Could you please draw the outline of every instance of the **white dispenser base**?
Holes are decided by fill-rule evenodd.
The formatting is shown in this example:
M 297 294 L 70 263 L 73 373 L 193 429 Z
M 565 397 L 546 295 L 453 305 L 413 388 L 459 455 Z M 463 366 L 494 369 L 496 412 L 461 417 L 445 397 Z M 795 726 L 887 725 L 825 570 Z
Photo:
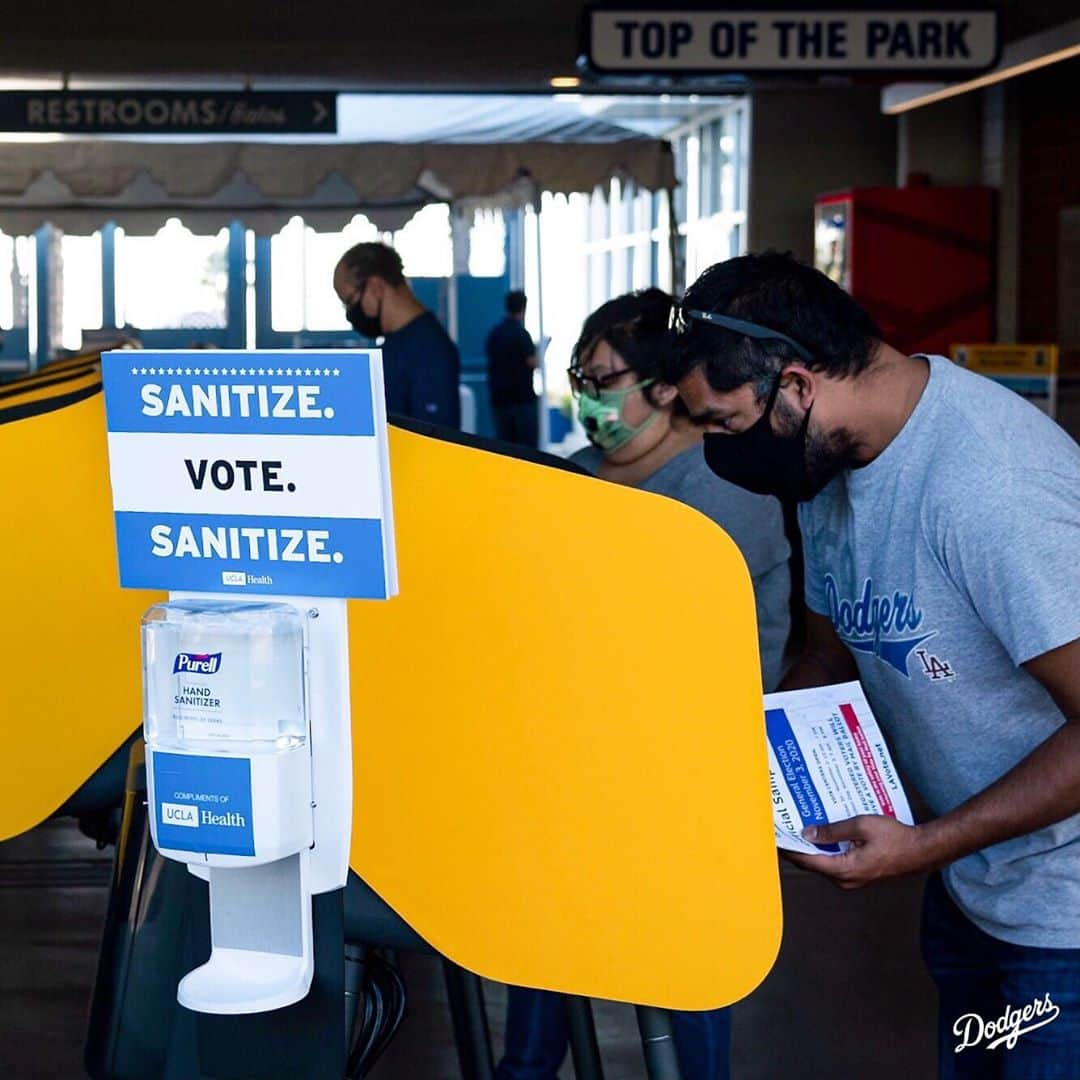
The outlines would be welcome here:
M 309 852 L 305 851 L 271 863 L 241 869 L 209 867 L 212 951 L 210 959 L 180 980 L 177 995 L 180 1004 L 197 1012 L 218 1014 L 247 1014 L 282 1008 L 302 1000 L 308 994 L 313 977 L 312 912 L 309 879 Z
M 314 969 L 300 958 L 291 958 L 263 952 L 251 952 L 215 947 L 210 961 L 185 976 L 179 984 L 177 996 L 181 1005 L 194 1011 L 213 1014 L 247 1014 L 273 1010 L 293 1004 L 308 996 Z

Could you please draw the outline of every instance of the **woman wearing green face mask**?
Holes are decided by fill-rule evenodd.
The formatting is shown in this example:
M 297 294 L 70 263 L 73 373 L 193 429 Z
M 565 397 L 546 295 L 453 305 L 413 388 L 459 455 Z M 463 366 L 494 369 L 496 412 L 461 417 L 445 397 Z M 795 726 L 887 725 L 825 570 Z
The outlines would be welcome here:
M 649 289 L 610 300 L 587 318 L 573 353 L 570 374 L 580 419 L 593 445 L 578 452 L 571 459 L 598 476 L 680 500 L 709 516 L 731 536 L 746 559 L 754 583 L 764 688 L 772 690 L 780 679 L 782 656 L 789 630 L 789 547 L 784 534 L 782 511 L 777 499 L 753 494 L 718 478 L 706 465 L 701 446 L 701 433 L 687 421 L 674 388 L 662 381 L 672 299 L 660 289 Z M 554 1080 L 568 1049 L 568 1031 L 563 1000 L 556 994 L 510 987 L 504 1053 L 496 1080 Z M 730 1029 L 728 1009 L 671 1015 L 682 1080 L 728 1080 Z M 668 559 L 662 554 L 657 570 L 670 571 L 679 555 L 673 551 Z
M 593 446 L 572 459 L 604 478 L 634 485 L 641 484 L 669 460 L 700 443 L 701 433 L 681 419 L 675 388 L 660 380 L 672 299 L 660 289 L 650 289 L 611 300 L 587 318 L 573 352 L 569 373 L 579 418 Z

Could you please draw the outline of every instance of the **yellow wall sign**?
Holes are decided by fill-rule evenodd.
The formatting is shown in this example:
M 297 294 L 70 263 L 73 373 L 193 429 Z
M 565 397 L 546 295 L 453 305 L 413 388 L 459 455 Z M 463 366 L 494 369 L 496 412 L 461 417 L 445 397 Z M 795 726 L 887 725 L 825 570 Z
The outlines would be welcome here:
M 402 594 L 390 602 L 349 601 L 354 777 L 351 867 L 425 938 L 464 967 L 496 980 L 672 1008 L 701 1009 L 728 1004 L 748 994 L 770 970 L 780 944 L 781 916 L 751 583 L 737 547 L 711 521 L 679 503 L 635 490 L 394 429 L 390 444 Z M 0 653 L 8 658 L 0 691 L 6 750 L 0 762 L 0 839 L 31 827 L 53 812 L 140 723 L 139 615 L 160 596 L 119 588 L 107 473 L 103 403 L 90 374 L 54 389 L 71 403 L 42 414 L 19 406 L 49 399 L 40 381 L 0 404 L 0 453 L 12 466 L 0 472 L 0 542 L 8 583 L 0 598 Z
M 1057 381 L 1059 369 L 1059 351 L 1057 345 L 1047 344 L 1026 345 L 1006 344 L 962 344 L 951 347 L 952 359 L 959 365 L 990 378 L 1015 391 L 1052 417 L 1057 414 Z
M 1052 344 L 1030 345 L 998 344 L 986 344 L 968 345 L 962 344 L 952 346 L 952 359 L 962 366 L 984 374 L 1057 375 L 1059 358 L 1058 347 Z

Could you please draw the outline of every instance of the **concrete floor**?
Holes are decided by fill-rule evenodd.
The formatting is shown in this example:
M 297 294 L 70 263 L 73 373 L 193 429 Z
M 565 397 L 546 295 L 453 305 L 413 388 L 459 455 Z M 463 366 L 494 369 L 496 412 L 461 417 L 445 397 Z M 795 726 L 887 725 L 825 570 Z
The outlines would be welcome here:
M 935 993 L 918 959 L 917 920 L 921 882 L 898 882 L 848 895 L 785 864 L 782 874 L 786 922 L 783 947 L 773 971 L 755 993 L 735 1007 L 732 1075 L 737 1080 L 771 1080 L 795 1071 L 806 1078 L 928 1080 L 933 1077 Z M 67 1080 L 84 1076 L 81 1061 L 85 1023 L 109 881 L 112 851 L 100 852 L 67 821 L 53 821 L 0 847 L 0 1077 L 22 1080 Z M 414 954 L 401 959 L 410 995 L 408 1015 L 396 1039 L 372 1074 L 374 1080 L 459 1080 L 441 971 L 435 959 Z M 633 1011 L 628 1007 L 599 1001 L 593 1005 L 608 1080 L 636 1080 L 644 1076 Z M 488 1010 L 496 1052 L 501 1041 L 504 990 L 487 983 Z M 571 1078 L 574 1069 L 567 1063 L 561 1076 Z

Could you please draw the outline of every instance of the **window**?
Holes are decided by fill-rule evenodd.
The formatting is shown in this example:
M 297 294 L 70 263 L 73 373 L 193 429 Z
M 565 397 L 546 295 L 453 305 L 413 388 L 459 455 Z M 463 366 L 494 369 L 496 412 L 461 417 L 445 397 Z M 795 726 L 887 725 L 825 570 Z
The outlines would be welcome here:
M 670 288 L 671 262 L 669 251 L 667 197 L 647 192 L 616 179 L 589 195 L 575 193 L 568 196 L 543 193 L 541 207 L 543 282 L 543 333 L 552 339 L 545 358 L 547 395 L 551 403 L 561 402 L 569 390 L 565 374 L 573 345 L 588 314 L 611 298 L 629 290 L 655 285 Z M 536 217 L 530 208 L 525 216 L 526 291 L 531 301 L 527 314 L 527 324 L 534 337 L 538 331 L 536 252 Z
M 223 228 L 216 236 L 196 236 L 176 218 L 171 218 L 153 237 L 129 237 L 118 227 L 116 231 L 116 279 L 117 325 L 145 329 L 166 329 L 175 328 L 208 329 L 225 328 L 227 320 L 228 230 Z M 100 272 L 97 289 L 100 294 Z
M 587 216 L 576 232 L 567 232 L 559 248 L 570 255 L 578 245 L 582 245 L 588 283 L 587 307 L 590 312 L 607 300 L 624 292 L 654 285 L 670 288 L 670 260 L 662 253 L 668 246 L 666 213 L 659 208 L 666 203 L 666 196 L 639 190 L 633 185 L 616 180 L 611 182 L 606 191 L 599 189 L 589 198 Z
M 592 215 L 599 212 L 592 197 L 581 194 L 570 195 L 543 193 L 539 222 L 543 250 L 537 251 L 537 216 L 531 207 L 525 210 L 523 232 L 525 255 L 525 291 L 529 301 L 526 314 L 526 326 L 535 341 L 542 335 L 550 340 L 543 360 L 549 402 L 558 403 L 570 392 L 565 370 L 570 364 L 570 354 L 586 315 L 595 305 L 591 298 L 593 290 L 607 284 L 603 258 L 586 261 L 583 255 L 587 223 Z M 542 291 L 538 271 L 538 263 L 542 264 Z M 600 211 L 604 207 L 600 196 Z
M 341 304 L 332 287 L 333 271 L 343 252 L 357 243 L 384 239 L 376 227 L 364 215 L 357 215 L 340 233 L 318 233 L 297 215 L 271 241 L 272 328 L 277 331 L 324 330 L 345 330 L 349 328 Z
M 62 347 L 72 351 L 81 349 L 83 330 L 98 329 L 103 326 L 103 288 L 102 245 L 100 231 L 90 236 L 62 235 L 61 240 L 62 284 Z
M 688 143 L 688 135 L 682 134 L 672 140 L 673 153 L 675 172 L 679 180 L 675 195 L 675 216 L 678 221 L 685 221 L 687 217 L 687 192 L 685 179 L 687 175 Z
M 400 230 L 394 234 L 392 244 L 401 256 L 406 277 L 450 277 L 453 272 L 450 208 L 447 204 L 431 204 L 423 208 Z
M 423 208 L 400 230 L 393 234 L 381 232 L 365 215 L 356 215 L 340 233 L 319 233 L 295 216 L 271 241 L 271 318 L 273 330 L 281 332 L 348 330 L 349 326 L 342 305 L 333 288 L 333 271 L 343 253 L 356 243 L 378 241 L 390 244 L 401 254 L 405 277 L 449 277 L 452 271 L 452 251 L 449 207 L 444 204 L 432 204 Z
M 501 277 L 505 272 L 506 236 L 505 219 L 501 210 L 477 210 L 474 214 L 469 233 L 469 257 L 468 264 L 469 274 L 476 277 Z
M 14 237 L 0 232 L 0 330 L 9 330 L 27 326 L 31 284 L 35 271 L 36 242 L 33 236 Z
M 679 240 L 683 252 L 685 281 L 689 285 L 709 265 L 739 254 L 744 250 L 746 211 L 746 159 L 747 107 L 744 101 L 726 106 L 706 119 L 689 124 L 676 138 L 676 161 L 682 194 L 676 201 Z

